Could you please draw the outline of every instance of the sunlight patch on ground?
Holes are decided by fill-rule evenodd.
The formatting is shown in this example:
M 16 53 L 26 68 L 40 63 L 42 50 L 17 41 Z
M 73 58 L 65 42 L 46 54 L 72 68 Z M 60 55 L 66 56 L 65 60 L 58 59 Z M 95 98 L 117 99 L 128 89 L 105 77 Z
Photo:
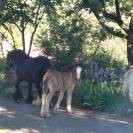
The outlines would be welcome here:
M 0 115 L 3 114 L 10 118 L 13 118 L 16 113 L 14 112 L 9 111 L 6 109 L 2 107 L 0 107 Z M 0 131 L 0 133 L 1 133 L 1 132 Z
M 90 113 L 86 113 L 85 111 L 81 111 L 77 109 L 73 109 L 72 113 L 68 113 L 66 110 L 62 109 L 61 110 L 60 108 L 59 113 L 61 112 L 62 113 L 71 115 L 72 117 L 79 118 L 85 118 L 89 116 L 89 114 L 92 114 Z
M 77 111 L 73 111 L 75 112 L 71 114 L 73 117 L 80 118 L 85 118 L 89 115 L 85 112 Z
M 31 129 L 23 128 L 18 130 L 4 129 L 0 129 L 0 133 L 38 133 L 40 132 L 34 129 Z
M 94 117 L 97 119 L 106 121 L 113 122 L 117 123 L 130 125 L 133 126 L 133 123 L 127 122 L 129 121 L 115 119 L 109 118 L 108 118 L 105 116 L 96 116 L 98 117 Z
M 2 107 L 0 107 L 0 113 L 7 112 L 7 109 L 6 109 Z

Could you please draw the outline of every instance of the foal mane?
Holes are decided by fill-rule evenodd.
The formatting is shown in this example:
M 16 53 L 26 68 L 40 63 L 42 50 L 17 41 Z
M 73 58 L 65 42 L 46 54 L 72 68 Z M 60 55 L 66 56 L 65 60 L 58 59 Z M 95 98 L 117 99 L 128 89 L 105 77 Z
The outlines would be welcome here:
M 76 68 L 81 65 L 79 64 L 75 64 L 67 66 L 65 70 L 62 72 L 75 72 Z

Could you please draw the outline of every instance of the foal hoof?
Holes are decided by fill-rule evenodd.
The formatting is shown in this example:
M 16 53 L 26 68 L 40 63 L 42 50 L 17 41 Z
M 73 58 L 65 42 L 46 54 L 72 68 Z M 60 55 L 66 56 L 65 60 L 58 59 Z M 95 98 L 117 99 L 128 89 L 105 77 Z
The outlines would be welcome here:
M 67 110 L 67 112 L 71 114 L 72 113 L 74 112 L 71 110 Z
M 59 112 L 59 108 L 55 107 L 54 108 L 54 112 L 57 113 Z
M 48 113 L 41 113 L 41 117 L 46 118 L 50 117 L 50 114 Z
M 73 112 L 71 108 L 67 107 L 67 111 L 68 113 L 72 113 Z

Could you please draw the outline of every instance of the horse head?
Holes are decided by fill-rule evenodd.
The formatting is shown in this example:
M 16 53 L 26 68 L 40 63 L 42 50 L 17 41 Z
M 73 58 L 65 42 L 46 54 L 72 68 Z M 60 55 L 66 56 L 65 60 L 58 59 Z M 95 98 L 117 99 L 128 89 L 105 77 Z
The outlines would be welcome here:
M 6 73 L 5 77 L 9 77 L 7 76 L 10 72 L 8 71 L 12 70 L 15 70 L 15 67 L 20 64 L 25 60 L 30 57 L 23 51 L 19 49 L 17 49 L 15 50 L 9 51 L 7 55 L 7 61 L 5 70 L 6 72 L 4 73 Z

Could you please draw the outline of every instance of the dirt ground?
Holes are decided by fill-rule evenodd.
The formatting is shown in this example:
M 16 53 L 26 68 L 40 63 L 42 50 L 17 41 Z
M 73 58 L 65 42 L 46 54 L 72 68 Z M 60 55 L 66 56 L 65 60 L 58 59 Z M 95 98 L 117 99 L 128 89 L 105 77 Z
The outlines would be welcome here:
M 89 111 L 83 111 L 78 109 L 74 109 L 72 114 L 68 114 L 65 110 L 61 109 L 59 113 L 54 113 L 51 108 L 51 117 L 49 118 L 41 118 L 40 115 L 40 107 L 36 107 L 32 105 L 27 105 L 23 103 L 19 104 L 15 103 L 12 99 L 8 99 L 0 96 L 0 133 L 133 133 L 133 120 L 128 118 L 123 118 L 116 115 L 105 113 L 100 113 Z

